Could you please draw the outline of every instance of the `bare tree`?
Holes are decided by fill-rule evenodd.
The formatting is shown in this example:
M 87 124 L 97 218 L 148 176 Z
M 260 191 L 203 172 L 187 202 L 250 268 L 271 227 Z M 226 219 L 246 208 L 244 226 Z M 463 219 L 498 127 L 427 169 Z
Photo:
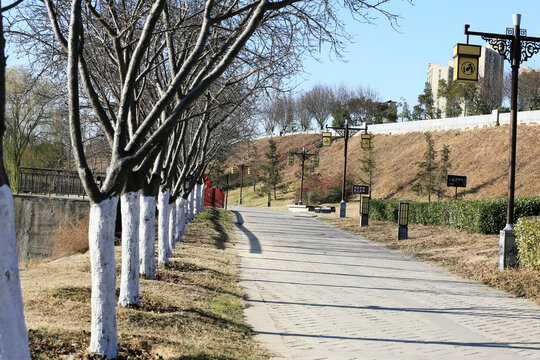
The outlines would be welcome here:
M 294 104 L 294 115 L 299 126 L 301 131 L 306 132 L 311 130 L 312 122 L 312 118 L 309 112 L 303 102 L 305 97 L 300 96 L 295 99 Z
M 55 109 L 56 92 L 51 83 L 39 76 L 34 76 L 26 69 L 19 67 L 9 68 L 6 74 L 6 130 L 4 147 L 10 179 L 13 184 L 18 184 L 18 168 L 22 165 L 23 157 L 29 147 L 38 145 L 44 134 L 48 133 L 48 127 L 51 122 L 52 116 Z
M 305 93 L 303 98 L 302 103 L 307 111 L 316 122 L 321 129 L 322 129 L 332 112 L 332 108 L 335 100 L 333 91 L 330 87 L 322 85 L 316 85 L 309 91 Z
M 280 105 L 279 102 L 271 99 L 267 98 L 265 102 L 262 104 L 262 108 L 260 112 L 260 116 L 262 117 L 261 122 L 267 135 L 273 135 L 276 129 L 280 126 L 281 120 L 285 117 L 284 110 Z
M 0 1 L 0 215 L 0 234 L 1 232 L 0 243 L 2 250 L 0 254 L 0 272 L 2 279 L 2 284 L 0 288 L 0 317 L 2 321 L 0 328 L 0 359 L 30 359 L 28 344 L 28 337 L 24 319 L 18 262 L 18 255 L 15 231 L 14 211 L 13 198 L 3 160 L 3 141 L 6 128 L 5 110 L 6 102 L 6 65 L 4 27 L 3 22 L 5 13 L 22 2 L 19 0 L 3 7 Z
M 289 94 L 278 99 L 277 104 L 282 110 L 282 117 L 280 120 L 280 128 L 283 133 L 294 133 L 297 129 L 297 125 L 294 112 L 295 112 L 294 105 L 294 101 L 291 95 Z

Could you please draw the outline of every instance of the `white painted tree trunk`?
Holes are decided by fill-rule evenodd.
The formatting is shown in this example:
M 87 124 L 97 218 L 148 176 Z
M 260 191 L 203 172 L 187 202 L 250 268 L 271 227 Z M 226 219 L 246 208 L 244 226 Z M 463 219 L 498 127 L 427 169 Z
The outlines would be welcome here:
M 170 203 L 169 206 L 169 237 L 170 249 L 175 249 L 176 235 L 176 208 L 175 203 Z M 172 252 L 171 255 L 172 257 Z
M 89 232 L 89 243 L 91 267 L 92 288 L 91 299 L 91 339 L 89 351 L 110 358 L 116 358 L 118 349 L 117 342 L 116 311 L 116 277 L 115 260 L 114 237 L 118 198 L 116 195 L 97 204 L 92 204 L 90 209 Z
M 177 241 L 181 241 L 182 239 L 183 234 L 183 230 L 185 226 L 185 201 L 186 200 L 181 197 L 180 196 L 177 200 Z
M 200 185 L 196 184 L 192 192 L 193 194 L 193 215 L 194 215 L 198 214 L 198 210 L 199 194 L 199 186 Z
M 199 214 L 202 210 L 202 204 L 203 196 L 202 189 L 203 191 L 203 186 L 201 183 L 197 188 L 197 193 L 196 210 L 196 214 Z
M 176 214 L 175 221 L 175 226 L 174 230 L 175 236 L 176 241 L 180 241 L 180 227 L 181 217 L 180 202 L 180 198 L 182 197 L 178 196 L 176 200 L 174 205 Z
M 201 194 L 200 197 L 199 212 L 201 212 L 204 208 L 205 190 L 206 183 L 204 183 L 201 185 L 200 194 Z
M 190 223 L 193 220 L 194 216 L 194 191 L 191 191 L 189 197 L 188 196 L 189 206 L 189 210 L 188 219 Z
M 204 192 L 206 185 L 206 183 L 205 183 L 201 185 L 201 196 L 199 206 L 199 212 L 203 211 L 204 207 Z
M 146 279 L 155 280 L 155 262 L 154 258 L 155 248 L 155 218 L 156 200 L 154 196 L 141 196 L 140 201 L 140 211 L 139 234 L 139 248 L 140 268 L 140 272 Z
M 140 211 L 140 191 L 138 192 L 129 192 L 121 195 L 122 243 L 122 265 L 120 291 L 118 303 L 121 307 L 136 306 L 139 304 L 139 233 Z
M 188 199 L 184 199 L 184 212 L 182 230 L 181 228 L 182 237 L 185 233 L 185 230 L 186 226 L 189 222 L 188 215 L 189 217 L 189 203 Z
M 24 319 L 20 280 L 20 275 L 18 265 L 18 255 L 15 231 L 13 198 L 11 190 L 7 184 L 0 187 L 0 308 L 0 359 L 30 359 L 28 344 L 28 337 Z
M 166 188 L 166 190 L 160 192 L 158 196 L 158 266 L 163 266 L 169 264 L 169 258 L 170 254 L 168 234 L 168 229 L 169 215 L 168 206 L 170 190 Z

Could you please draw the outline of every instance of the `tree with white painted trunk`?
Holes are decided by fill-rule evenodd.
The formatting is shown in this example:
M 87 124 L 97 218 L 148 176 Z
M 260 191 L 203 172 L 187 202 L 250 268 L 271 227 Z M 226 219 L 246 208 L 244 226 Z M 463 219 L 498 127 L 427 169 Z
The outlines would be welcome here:
M 13 198 L 3 160 L 3 144 L 6 127 L 5 111 L 6 99 L 6 67 L 4 25 L 3 26 L 4 13 L 18 5 L 22 1 L 16 1 L 3 7 L 0 0 L 0 235 L 0 288 L 0 359 L 30 359 L 28 344 L 28 338 L 23 311 L 17 245 L 16 240 Z

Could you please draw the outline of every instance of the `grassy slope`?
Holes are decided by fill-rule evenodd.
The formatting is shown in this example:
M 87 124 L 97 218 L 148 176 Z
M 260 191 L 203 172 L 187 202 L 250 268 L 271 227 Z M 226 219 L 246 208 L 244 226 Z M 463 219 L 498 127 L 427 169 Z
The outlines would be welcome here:
M 507 190 L 508 146 L 509 126 L 501 126 L 469 130 L 433 132 L 436 150 L 441 150 L 444 143 L 450 147 L 451 174 L 468 176 L 468 188 L 458 190 L 462 198 L 471 199 L 505 197 Z M 421 200 L 428 200 L 414 194 L 410 189 L 417 171 L 416 162 L 421 161 L 426 146 L 423 133 L 412 133 L 401 135 L 376 135 L 373 140 L 376 168 L 372 197 L 377 198 L 391 198 Z M 516 195 L 540 194 L 540 149 L 537 144 L 540 137 L 540 125 L 520 125 L 518 130 Z M 326 179 L 335 176 L 341 176 L 343 163 L 343 138 L 333 142 L 331 147 L 320 148 L 320 166 L 317 171 Z M 315 134 L 275 137 L 278 149 L 284 161 L 289 151 L 301 151 L 302 147 L 310 148 L 320 142 L 320 136 Z M 359 175 L 360 162 L 365 152 L 360 148 L 360 139 L 354 136 L 349 142 L 348 172 L 350 180 Z M 298 187 L 299 180 L 292 175 L 299 169 L 299 161 L 296 161 L 294 168 L 286 167 L 283 171 L 284 182 Z M 253 151 L 239 149 L 227 164 L 240 163 L 243 157 L 249 159 Z M 268 141 L 264 139 L 255 142 L 259 156 L 258 162 L 263 161 Z M 447 190 L 447 196 L 453 196 L 454 188 Z M 292 199 L 292 192 L 286 198 Z
M 187 228 L 183 243 L 178 244 L 171 259 L 171 267 L 164 269 L 158 269 L 156 281 L 141 280 L 141 307 L 136 309 L 117 308 L 120 359 L 263 359 L 269 356 L 253 338 L 253 333 L 243 319 L 244 295 L 237 283 L 239 259 L 228 241 L 234 234 L 230 214 L 212 209 L 205 209 Z M 85 351 L 88 346 L 90 323 L 90 273 L 88 253 L 28 267 L 21 272 L 25 314 L 33 359 L 55 359 L 69 354 L 76 358 L 87 358 Z M 120 274 L 120 247 L 117 251 L 117 269 Z

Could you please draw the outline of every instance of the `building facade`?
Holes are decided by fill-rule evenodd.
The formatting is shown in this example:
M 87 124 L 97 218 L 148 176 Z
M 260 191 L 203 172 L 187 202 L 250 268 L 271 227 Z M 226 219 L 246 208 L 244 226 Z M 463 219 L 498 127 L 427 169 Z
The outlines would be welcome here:
M 479 60 L 479 83 L 481 95 L 492 109 L 495 109 L 502 104 L 503 86 L 504 60 L 502 56 L 488 45 L 488 47 L 481 47 L 481 56 Z M 438 98 L 439 83 L 442 79 L 448 82 L 453 78 L 453 61 L 449 60 L 448 65 L 441 65 L 437 63 L 428 63 L 427 81 L 431 87 L 436 111 L 441 114 L 441 117 L 446 117 L 446 98 Z

